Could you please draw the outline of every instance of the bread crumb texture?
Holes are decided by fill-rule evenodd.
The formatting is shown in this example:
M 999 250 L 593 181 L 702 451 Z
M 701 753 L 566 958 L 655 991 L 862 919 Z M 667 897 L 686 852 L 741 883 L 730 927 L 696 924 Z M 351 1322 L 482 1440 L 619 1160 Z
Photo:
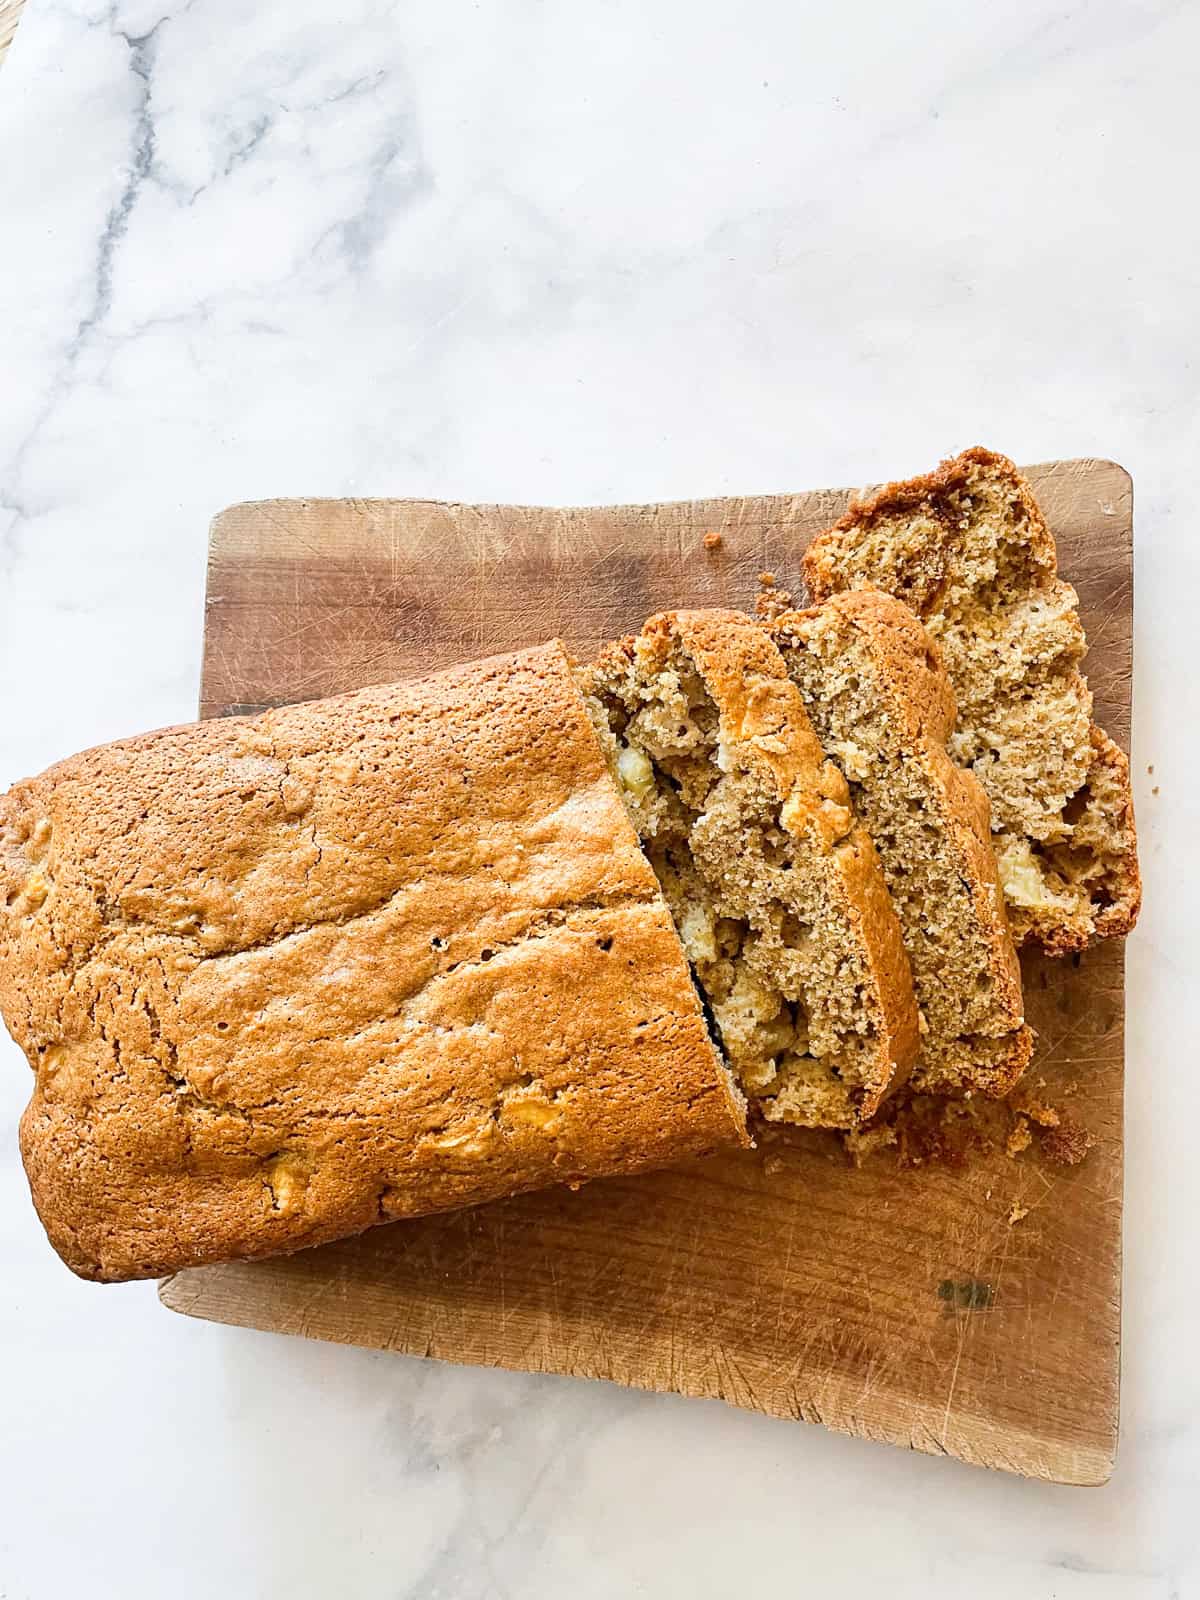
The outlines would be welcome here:
M 950 761 L 946 746 L 956 720 L 954 698 L 936 646 L 913 613 L 895 598 L 875 591 L 856 591 L 836 596 L 816 609 L 782 616 L 771 629 L 826 754 L 837 762 L 847 780 L 853 809 L 873 839 L 902 930 L 922 1018 L 921 1048 L 911 1079 L 913 1088 L 932 1092 L 1005 1094 L 1019 1078 L 1032 1054 L 1033 1034 L 1024 1021 L 1021 981 L 990 836 L 988 800 L 976 778 Z
M 959 1097 L 913 1092 L 907 1087 L 885 1105 L 869 1125 L 840 1135 L 846 1154 L 856 1167 L 887 1152 L 898 1169 L 905 1170 L 934 1166 L 963 1170 L 977 1159 L 992 1160 L 1002 1152 L 1014 1162 L 1032 1150 L 1034 1158 L 1058 1166 L 1077 1166 L 1097 1144 L 1097 1138 L 1082 1124 L 1046 1104 L 1028 1105 L 1019 1088 L 1007 1098 Z
M 1058 577 L 1055 544 L 1026 481 L 1007 458 L 977 447 L 945 462 L 933 474 L 890 486 L 852 507 L 836 526 L 813 541 L 803 561 L 807 583 L 818 601 L 838 592 L 873 587 L 898 597 L 917 613 L 937 642 L 958 703 L 958 724 L 948 744 L 953 759 L 973 772 L 989 797 L 999 869 L 1017 942 L 1035 942 L 1054 955 L 1080 950 L 1096 938 L 1125 935 L 1137 920 L 1141 891 L 1127 757 L 1092 720 L 1092 698 L 1080 669 L 1086 646 L 1074 590 Z
M 543 1185 L 653 1167 L 746 1140 L 741 1102 L 712 1044 L 669 913 L 610 776 L 565 655 L 553 644 L 408 684 L 386 685 L 336 699 L 151 734 L 76 756 L 0 798 L 0 1011 L 37 1075 L 20 1140 L 35 1202 L 55 1248 L 79 1274 L 105 1280 L 155 1275 L 208 1261 L 294 1250 L 393 1219 L 470 1204 Z
M 648 857 L 659 877 L 726 1057 L 758 1116 L 804 1126 L 851 1127 L 870 1114 L 906 1075 L 918 1042 L 916 1005 L 900 931 L 871 839 L 855 819 L 843 775 L 820 747 L 778 650 L 752 618 L 730 611 L 668 613 L 650 620 L 642 634 L 609 648 L 582 677 L 594 717 Z

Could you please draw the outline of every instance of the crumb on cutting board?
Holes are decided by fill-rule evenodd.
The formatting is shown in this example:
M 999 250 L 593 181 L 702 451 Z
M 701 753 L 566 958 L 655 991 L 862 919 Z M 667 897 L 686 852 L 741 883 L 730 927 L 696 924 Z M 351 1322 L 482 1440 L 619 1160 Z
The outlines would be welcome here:
M 1060 1165 L 1073 1167 L 1081 1163 L 1096 1143 L 1091 1133 L 1080 1124 L 1063 1120 L 1057 1126 L 1042 1132 L 1039 1141 L 1042 1153 L 1050 1160 Z
M 791 592 L 777 586 L 775 573 L 762 570 L 759 574 L 760 591 L 756 597 L 755 612 L 758 617 L 766 622 L 772 620 L 795 608 Z
M 1039 1100 L 1029 1093 L 1018 1088 L 1016 1092 L 1010 1096 L 1008 1103 L 1014 1112 L 1042 1128 L 1057 1128 L 1061 1120 L 1060 1113 L 1053 1107 Z
M 1005 1143 L 1006 1153 L 1011 1160 L 1031 1146 L 1033 1140 L 1032 1130 L 1028 1119 L 1024 1116 L 1019 1114 L 1013 1127 L 1009 1133 Z
M 1001 1151 L 1012 1161 L 1031 1149 L 1056 1166 L 1073 1166 L 1082 1161 L 1097 1142 L 1089 1130 L 1025 1088 L 1018 1088 L 1006 1100 L 994 1101 L 981 1097 L 958 1100 L 903 1092 L 885 1107 L 876 1122 L 841 1135 L 842 1146 L 855 1166 L 888 1152 L 901 1170 L 932 1165 L 964 1167 L 974 1158 Z M 1079 1091 L 1076 1079 L 1055 1095 L 1070 1095 Z

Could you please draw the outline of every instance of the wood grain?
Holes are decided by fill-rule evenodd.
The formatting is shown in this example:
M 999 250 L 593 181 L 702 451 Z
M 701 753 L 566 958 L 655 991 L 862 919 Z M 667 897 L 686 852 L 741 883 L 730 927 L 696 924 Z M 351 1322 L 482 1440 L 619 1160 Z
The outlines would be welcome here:
M 0 64 L 2 64 L 13 39 L 23 6 L 25 0 L 0 0 Z
M 1027 1011 L 1041 1038 L 1030 1078 L 1053 1101 L 1080 1085 L 1070 1104 L 1098 1141 L 1084 1165 L 1068 1170 L 996 1154 L 958 1171 L 935 1167 L 900 1173 L 886 1157 L 853 1171 L 830 1141 L 769 1148 L 633 1181 L 614 1181 L 396 1226 L 285 1260 L 184 1273 L 163 1285 L 163 1302 L 178 1311 L 244 1325 L 460 1361 L 570 1374 L 723 1399 L 777 1415 L 1071 1484 L 1102 1483 L 1113 1465 L 1117 1434 L 1122 1164 L 1123 948 L 1110 944 L 1073 963 L 1026 959 Z M 794 581 L 806 541 L 845 509 L 846 493 L 827 492 L 637 507 L 561 510 L 384 501 L 291 501 L 232 507 L 213 524 L 202 714 L 217 715 L 336 691 L 561 634 L 580 654 L 667 604 L 751 605 L 762 569 Z M 1131 649 L 1131 482 L 1114 463 L 1079 460 L 1029 469 L 1068 574 L 1080 590 L 1099 718 L 1123 744 L 1128 738 Z

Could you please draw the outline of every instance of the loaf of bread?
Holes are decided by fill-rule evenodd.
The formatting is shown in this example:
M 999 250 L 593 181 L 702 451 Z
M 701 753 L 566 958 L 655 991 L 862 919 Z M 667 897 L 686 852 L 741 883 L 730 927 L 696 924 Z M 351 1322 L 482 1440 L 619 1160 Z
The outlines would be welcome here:
M 1093 939 L 1126 934 L 1137 919 L 1141 892 L 1127 757 L 1092 721 L 1091 695 L 1079 668 L 1086 647 L 1074 590 L 1058 577 L 1055 543 L 1026 481 L 1008 459 L 978 447 L 946 462 L 929 475 L 889 486 L 851 508 L 836 526 L 813 541 L 804 559 L 805 580 L 817 602 L 841 591 L 873 587 L 900 598 L 918 614 L 938 643 L 958 701 L 958 724 L 949 746 L 954 759 L 974 772 L 990 799 L 997 857 L 1015 937 L 1059 954 L 1082 949 Z
M 640 636 L 608 648 L 581 678 L 648 857 L 659 876 L 730 1066 L 756 1112 L 767 1120 L 813 1126 L 852 1128 L 875 1111 L 888 1091 L 903 1080 L 916 1051 L 918 1022 L 911 977 L 896 917 L 870 837 L 853 816 L 845 780 L 818 743 L 778 650 L 754 620 L 734 612 L 696 611 L 655 616 Z
M 954 697 L 933 641 L 907 606 L 885 594 L 867 590 L 842 593 L 814 610 L 783 615 L 770 628 L 827 756 L 836 761 L 849 782 L 854 810 L 872 836 L 902 929 L 922 1018 L 921 1050 L 910 1077 L 913 1088 L 925 1092 L 1006 1094 L 1024 1072 L 1034 1038 L 1024 1020 L 1020 970 L 1008 925 L 990 833 L 988 799 L 973 775 L 952 763 L 945 748 L 955 721 Z
M 614 785 L 565 654 L 550 644 L 433 677 L 242 718 L 169 730 L 80 754 L 0 798 L 0 1011 L 37 1075 L 20 1139 L 35 1202 L 54 1247 L 80 1275 L 110 1280 L 156 1275 L 204 1262 L 289 1251 L 400 1218 L 479 1202 L 538 1186 L 648 1169 L 746 1140 L 744 1104 L 713 1047 L 668 910 Z

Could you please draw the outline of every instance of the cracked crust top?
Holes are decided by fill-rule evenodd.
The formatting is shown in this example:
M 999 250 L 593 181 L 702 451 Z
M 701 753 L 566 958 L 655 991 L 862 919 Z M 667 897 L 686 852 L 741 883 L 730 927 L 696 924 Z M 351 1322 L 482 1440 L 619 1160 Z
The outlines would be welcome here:
M 608 647 L 586 677 L 593 694 L 610 702 L 622 729 L 613 749 L 619 772 L 623 741 L 648 750 L 665 775 L 636 809 L 650 858 L 659 863 L 686 947 L 711 1003 L 736 1074 L 756 1108 L 769 1120 L 847 1127 L 875 1111 L 885 1096 L 904 1081 L 917 1049 L 918 1018 L 908 960 L 874 846 L 851 812 L 845 778 L 822 749 L 778 650 L 756 620 L 739 612 L 702 609 L 659 614 L 648 621 L 641 635 Z M 698 713 L 679 699 L 677 647 L 699 676 L 719 723 L 705 735 L 715 746 L 700 756 Z M 664 818 L 680 810 L 677 795 L 663 814 L 654 794 L 665 781 L 694 812 L 660 863 Z M 753 1056 L 768 1036 L 780 1070 L 767 1082 L 738 1055 L 739 1040 Z M 781 999 L 804 1013 L 776 1039 L 780 1021 L 771 1017 Z M 724 928 L 744 921 L 738 954 L 724 949 Z M 683 879 L 672 852 L 681 853 L 692 863 Z M 665 706 L 635 711 L 665 693 Z M 743 773 L 759 780 L 744 787 Z M 683 741 L 672 754 L 672 735 Z
M 55 1249 L 80 1275 L 111 1280 L 163 1274 L 189 1265 L 290 1251 L 397 1218 L 467 1205 L 548 1184 L 658 1166 L 746 1140 L 742 1108 L 711 1043 L 668 911 L 608 772 L 563 651 L 552 644 L 408 683 L 379 686 L 335 699 L 154 733 L 75 756 L 0 798 L 0 1011 L 37 1074 L 20 1141 L 35 1202 Z

